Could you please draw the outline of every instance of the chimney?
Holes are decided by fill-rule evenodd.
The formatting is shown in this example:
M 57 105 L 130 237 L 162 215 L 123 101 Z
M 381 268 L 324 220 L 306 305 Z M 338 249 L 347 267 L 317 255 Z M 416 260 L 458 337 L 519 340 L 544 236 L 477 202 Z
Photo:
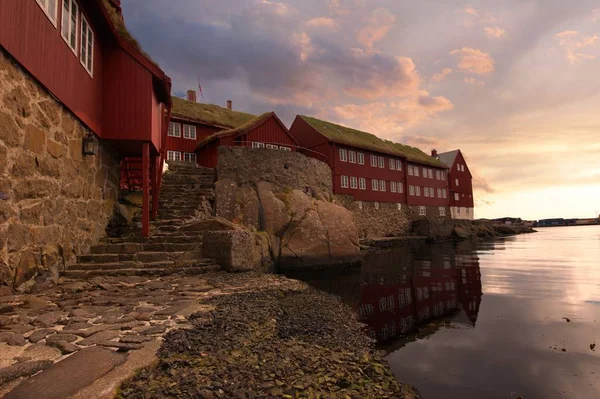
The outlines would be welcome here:
M 432 149 L 431 152 L 431 156 L 435 158 L 436 157 L 438 156 L 437 150 L 436 149 Z
M 227 109 L 232 110 L 232 102 L 233 101 L 229 100 L 227 102 Z
M 196 91 L 194 90 L 188 90 L 187 93 L 187 100 L 191 102 L 197 102 L 196 93 Z

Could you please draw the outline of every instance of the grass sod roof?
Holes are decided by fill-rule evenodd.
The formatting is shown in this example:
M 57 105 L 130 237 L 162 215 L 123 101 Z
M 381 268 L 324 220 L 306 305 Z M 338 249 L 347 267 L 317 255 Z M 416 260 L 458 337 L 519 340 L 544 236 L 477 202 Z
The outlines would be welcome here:
M 216 133 L 204 139 L 197 144 L 196 149 L 199 149 L 212 142 L 219 138 L 229 136 L 236 136 L 247 133 L 255 127 L 261 124 L 266 120 L 273 116 L 273 112 L 267 112 L 235 128 L 222 131 Z
M 195 121 L 209 125 L 232 129 L 237 128 L 251 121 L 258 117 L 256 115 L 230 110 L 217 105 L 191 102 L 177 97 L 172 97 L 173 104 L 172 113 L 172 117 L 178 117 Z
M 332 141 L 337 143 L 371 150 L 399 156 L 406 157 L 409 161 L 442 168 L 448 168 L 445 164 L 434 158 L 428 155 L 418 148 L 382 139 L 372 134 L 318 119 L 301 115 L 300 117 L 315 129 Z

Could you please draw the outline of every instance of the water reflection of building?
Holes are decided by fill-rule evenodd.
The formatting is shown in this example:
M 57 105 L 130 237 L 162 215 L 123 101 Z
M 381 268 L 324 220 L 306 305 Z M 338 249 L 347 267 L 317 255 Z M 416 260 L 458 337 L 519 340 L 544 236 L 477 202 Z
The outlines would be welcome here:
M 481 299 L 481 285 L 478 256 L 462 243 L 443 243 L 441 244 L 410 244 L 384 252 L 372 252 L 364 256 L 361 276 L 360 299 L 357 308 L 360 319 L 368 325 L 370 336 L 383 342 L 412 330 L 419 325 L 424 324 L 441 317 L 454 314 L 463 309 L 470 325 L 475 325 Z

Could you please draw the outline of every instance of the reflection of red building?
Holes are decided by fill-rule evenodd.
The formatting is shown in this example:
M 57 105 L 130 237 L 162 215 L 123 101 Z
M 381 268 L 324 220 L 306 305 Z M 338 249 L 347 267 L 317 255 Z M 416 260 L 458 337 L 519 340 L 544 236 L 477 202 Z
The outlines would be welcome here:
M 475 325 L 481 301 L 482 294 L 481 273 L 480 275 L 479 259 L 476 254 L 466 254 L 464 255 L 456 255 L 456 262 L 459 278 L 459 300 L 461 308 L 466 314 L 473 326 Z

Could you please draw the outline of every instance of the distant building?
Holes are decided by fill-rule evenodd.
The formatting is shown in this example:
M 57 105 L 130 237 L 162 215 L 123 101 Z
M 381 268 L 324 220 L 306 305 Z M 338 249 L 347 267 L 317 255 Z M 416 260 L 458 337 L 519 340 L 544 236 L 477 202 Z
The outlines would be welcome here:
M 173 97 L 173 109 L 167 137 L 167 160 L 172 161 L 179 161 L 196 163 L 202 166 L 214 168 L 217 164 L 217 148 L 222 145 L 229 146 L 248 146 L 258 148 L 266 148 L 290 151 L 295 151 L 296 143 L 285 126 L 273 111 L 259 116 L 233 110 L 231 100 L 227 104 L 227 109 L 213 104 L 196 103 L 196 91 L 190 90 L 187 94 L 187 100 Z
M 416 148 L 382 139 L 372 134 L 332 123 L 305 116 L 297 116 L 289 131 L 299 143 L 307 155 L 326 160 L 332 170 L 333 190 L 335 194 L 351 196 L 355 201 L 375 203 L 376 210 L 379 203 L 397 203 L 399 209 L 406 205 L 416 214 L 420 216 L 447 217 L 449 200 L 448 183 L 448 169 L 445 164 Z
M 474 220 L 474 204 L 472 180 L 472 176 L 462 152 L 458 149 L 453 151 L 438 154 L 434 149 L 431 156 L 439 160 L 449 167 L 449 184 L 450 194 L 449 199 L 452 218 L 457 219 L 465 219 Z

